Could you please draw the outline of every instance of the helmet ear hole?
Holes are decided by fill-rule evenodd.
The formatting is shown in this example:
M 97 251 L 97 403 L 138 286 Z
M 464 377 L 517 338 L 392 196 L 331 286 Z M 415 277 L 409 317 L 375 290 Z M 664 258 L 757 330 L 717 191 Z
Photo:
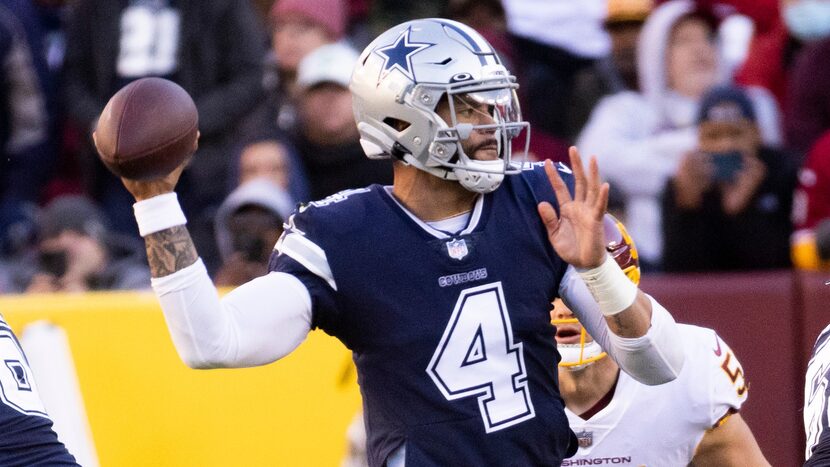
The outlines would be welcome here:
M 401 132 L 405 130 L 411 126 L 411 123 L 398 119 L 391 117 L 386 117 L 382 122 L 391 127 L 395 130 Z

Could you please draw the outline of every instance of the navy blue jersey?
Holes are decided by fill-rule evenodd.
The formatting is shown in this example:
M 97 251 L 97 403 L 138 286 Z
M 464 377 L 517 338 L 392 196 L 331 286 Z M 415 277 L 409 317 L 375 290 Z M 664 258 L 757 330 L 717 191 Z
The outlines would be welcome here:
M 381 467 L 391 452 L 404 445 L 407 466 L 486 465 L 557 465 L 577 447 L 568 425 L 559 391 L 556 370 L 559 358 L 548 313 L 567 265 L 553 251 L 536 208 L 540 200 L 555 202 L 554 194 L 540 163 L 506 179 L 497 191 L 479 197 L 466 228 L 458 233 L 440 232 L 423 223 L 401 206 L 384 186 L 346 191 L 302 207 L 290 220 L 269 268 L 297 276 L 311 292 L 314 327 L 338 337 L 353 353 L 364 403 L 369 463 Z M 570 180 L 567 168 L 559 171 Z
M 0 466 L 29 466 L 38 465 L 61 466 L 77 466 L 75 460 L 58 439 L 52 428 L 52 422 L 48 417 L 39 396 L 29 367 L 18 341 L 5 321 L 0 317 Z

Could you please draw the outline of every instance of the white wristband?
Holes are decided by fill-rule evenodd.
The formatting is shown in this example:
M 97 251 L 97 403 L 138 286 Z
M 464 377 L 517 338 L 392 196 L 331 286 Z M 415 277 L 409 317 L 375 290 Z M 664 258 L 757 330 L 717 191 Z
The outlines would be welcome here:
M 585 283 L 594 298 L 598 302 L 600 310 L 605 316 L 613 316 L 631 306 L 636 298 L 638 288 L 625 274 L 613 258 L 606 254 L 606 258 L 600 266 L 590 269 L 577 269 L 578 273 Z
M 144 237 L 151 234 L 177 226 L 186 224 L 186 218 L 178 202 L 177 196 L 175 192 L 159 195 L 137 202 L 133 205 L 135 217 L 138 225 L 140 235 Z

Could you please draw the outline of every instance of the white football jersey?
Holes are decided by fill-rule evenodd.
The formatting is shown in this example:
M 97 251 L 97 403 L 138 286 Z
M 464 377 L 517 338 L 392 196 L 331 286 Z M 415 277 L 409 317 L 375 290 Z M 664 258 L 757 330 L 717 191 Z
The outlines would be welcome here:
M 688 465 L 706 430 L 712 427 L 731 410 L 738 410 L 747 398 L 747 386 L 742 368 L 732 351 L 712 329 L 688 325 L 678 325 L 684 342 L 685 363 L 677 379 L 662 385 L 650 386 L 639 383 L 621 370 L 613 398 L 607 406 L 586 421 L 566 408 L 566 412 L 572 429 L 577 435 L 580 445 L 577 454 L 563 462 L 561 466 L 602 465 L 615 465 L 660 467 Z
M 830 397 L 830 347 L 830 326 L 826 326 L 816 341 L 806 374 L 805 389 L 804 424 L 807 437 L 805 458 L 809 459 L 818 443 L 823 432 L 828 431 L 828 397 Z

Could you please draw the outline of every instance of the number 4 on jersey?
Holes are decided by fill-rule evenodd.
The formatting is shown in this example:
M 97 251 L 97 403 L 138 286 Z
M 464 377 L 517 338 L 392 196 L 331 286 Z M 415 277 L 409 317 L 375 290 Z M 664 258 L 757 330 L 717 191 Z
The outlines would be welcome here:
M 528 390 L 522 343 L 513 341 L 513 333 L 500 282 L 463 290 L 439 344 L 426 371 L 444 396 L 450 401 L 478 395 L 478 404 L 487 433 L 497 431 L 533 418 L 536 414 Z

